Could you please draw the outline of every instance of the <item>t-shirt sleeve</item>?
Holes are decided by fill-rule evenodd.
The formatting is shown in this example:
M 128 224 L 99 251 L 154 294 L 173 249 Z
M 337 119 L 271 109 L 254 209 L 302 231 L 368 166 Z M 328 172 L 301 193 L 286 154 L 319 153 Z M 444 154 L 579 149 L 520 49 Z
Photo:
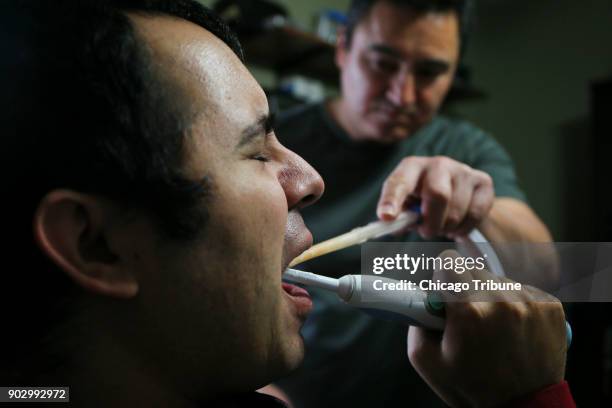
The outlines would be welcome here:
M 526 201 L 526 196 L 519 186 L 514 164 L 508 153 L 505 150 L 495 139 L 482 131 L 478 130 L 473 140 L 474 144 L 472 154 L 472 159 L 470 165 L 474 168 L 488 173 L 493 179 L 496 197 L 508 197 L 517 199 L 522 201 Z

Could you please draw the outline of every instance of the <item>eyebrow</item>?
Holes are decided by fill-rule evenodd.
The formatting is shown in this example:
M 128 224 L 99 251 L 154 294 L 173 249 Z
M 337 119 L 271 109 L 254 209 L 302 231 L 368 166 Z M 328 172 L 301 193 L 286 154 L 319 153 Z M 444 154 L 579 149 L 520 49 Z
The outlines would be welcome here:
M 392 47 L 386 45 L 378 44 L 374 44 L 369 46 L 369 49 L 373 51 L 397 58 L 401 58 L 402 56 L 400 52 L 396 49 Z
M 447 61 L 436 59 L 427 59 L 427 60 L 419 62 L 417 65 L 422 68 L 425 68 L 434 70 L 441 73 L 444 72 L 448 71 L 450 69 L 450 65 Z
M 273 113 L 260 116 L 255 123 L 249 126 L 242 131 L 240 139 L 237 145 L 237 148 L 243 147 L 245 145 L 253 142 L 253 140 L 259 137 L 264 137 L 273 131 L 274 126 L 275 122 L 275 114 Z
M 418 65 L 438 70 L 442 72 L 450 69 L 450 63 L 442 59 L 433 58 L 429 58 L 419 62 Z M 383 44 L 374 44 L 369 46 L 369 50 L 379 53 L 384 54 L 388 56 L 396 58 L 401 59 L 403 58 L 401 52 L 394 48 Z

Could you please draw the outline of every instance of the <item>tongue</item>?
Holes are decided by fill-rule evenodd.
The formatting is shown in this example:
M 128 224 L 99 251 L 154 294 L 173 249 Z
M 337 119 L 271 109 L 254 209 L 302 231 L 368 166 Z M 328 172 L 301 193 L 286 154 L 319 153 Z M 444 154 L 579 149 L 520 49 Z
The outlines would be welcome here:
M 283 288 L 289 295 L 297 297 L 310 297 L 309 293 L 304 289 L 295 285 L 283 282 L 282 285 Z

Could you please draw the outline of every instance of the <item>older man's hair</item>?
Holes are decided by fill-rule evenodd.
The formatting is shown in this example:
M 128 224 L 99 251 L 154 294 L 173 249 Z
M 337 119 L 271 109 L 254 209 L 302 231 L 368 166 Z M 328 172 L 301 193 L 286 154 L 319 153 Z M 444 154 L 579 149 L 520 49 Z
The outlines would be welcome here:
M 352 0 L 347 12 L 347 19 L 345 27 L 346 47 L 350 48 L 354 32 L 359 23 L 367 17 L 375 3 L 379 1 L 384 1 L 396 7 L 407 8 L 413 10 L 418 13 L 440 13 L 453 12 L 457 14 L 460 25 L 460 30 L 459 34 L 461 39 L 462 49 L 467 41 L 467 34 L 469 29 L 472 3 L 472 0 Z

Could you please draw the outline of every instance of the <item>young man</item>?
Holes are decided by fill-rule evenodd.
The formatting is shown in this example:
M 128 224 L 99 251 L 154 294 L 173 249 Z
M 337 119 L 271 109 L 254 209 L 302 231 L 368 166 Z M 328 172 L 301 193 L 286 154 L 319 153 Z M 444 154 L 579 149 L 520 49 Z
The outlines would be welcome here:
M 49 4 L 36 1 L 4 2 L 0 20 L 6 54 L 2 61 L 2 133 L 11 154 L 3 161 L 7 182 L 5 231 L 13 240 L 13 250 L 6 262 L 1 298 L 5 319 L 0 375 L 1 386 L 69 386 L 72 405 L 92 407 L 169 406 L 173 407 L 273 405 L 277 403 L 251 391 L 290 372 L 302 362 L 304 349 L 299 330 L 312 305 L 306 291 L 280 281 L 288 262 L 311 244 L 311 236 L 302 221 L 299 210 L 318 199 L 324 189 L 322 179 L 305 161 L 279 144 L 271 128 L 266 96 L 240 61 L 240 47 L 225 27 L 204 8 L 193 1 L 65 1 Z M 504 402 L 552 384 L 556 395 L 561 395 L 564 361 L 563 311 L 558 302 L 526 304 L 502 301 L 485 307 L 449 305 L 449 327 L 459 334 L 472 329 L 477 336 L 499 335 L 510 340 L 505 351 L 514 358 L 509 363 L 487 349 L 492 364 L 482 370 L 447 364 L 453 357 L 473 355 L 476 343 L 446 336 L 456 348 L 450 353 L 437 349 L 424 330 L 411 332 L 410 356 L 440 395 L 455 406 L 466 399 L 476 404 Z M 494 393 L 467 386 L 460 378 L 480 379 L 483 374 L 501 381 Z M 523 380 L 508 384 L 488 374 L 502 366 Z M 499 318 L 509 314 L 521 317 L 518 323 Z
M 353 0 L 349 8 L 347 28 L 339 34 L 335 60 L 340 70 L 340 94 L 337 98 L 291 112 L 278 123 L 277 134 L 282 143 L 302 156 L 320 172 L 326 183 L 326 194 L 318 204 L 303 213 L 317 241 L 322 241 L 379 218 L 393 220 L 404 207 L 419 202 L 424 218 L 417 230 L 402 239 L 413 241 L 463 236 L 476 226 L 491 242 L 548 242 L 551 237 L 546 227 L 525 202 L 524 195 L 518 186 L 511 159 L 493 138 L 471 124 L 437 115 L 440 107 L 452 84 L 462 48 L 462 33 L 466 31 L 467 2 L 463 0 Z M 399 391 L 407 387 L 428 391 L 406 364 L 393 356 L 404 346 L 402 326 L 377 321 L 347 309 L 326 293 L 314 291 L 316 307 L 304 331 L 309 352 L 302 372 L 281 384 L 297 402 L 332 406 L 349 402 L 369 407 L 385 393 L 393 403 L 407 402 L 411 397 Z M 319 258 L 301 267 L 325 275 L 337 277 L 360 270 L 361 251 L 355 247 Z M 547 257 L 532 257 L 529 264 L 513 269 L 536 271 L 523 273 L 520 280 L 541 286 L 554 286 L 555 276 Z M 331 398 L 306 391 L 304 386 L 322 387 L 349 375 L 352 383 L 338 388 Z M 432 395 L 427 407 L 440 405 Z

